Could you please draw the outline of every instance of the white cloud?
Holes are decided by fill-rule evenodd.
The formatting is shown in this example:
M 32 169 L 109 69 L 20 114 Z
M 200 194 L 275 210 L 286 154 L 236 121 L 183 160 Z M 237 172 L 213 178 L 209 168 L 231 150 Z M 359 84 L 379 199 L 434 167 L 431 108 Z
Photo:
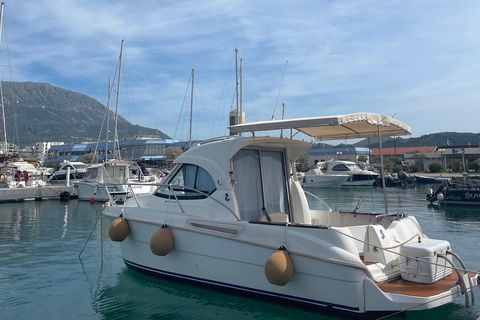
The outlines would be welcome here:
M 478 114 L 478 54 L 480 47 L 478 19 L 480 4 L 469 1 L 438 1 L 434 3 L 414 1 L 266 1 L 144 1 L 135 4 L 125 1 L 49 1 L 45 3 L 24 0 L 5 4 L 5 16 L 15 81 L 41 81 L 90 95 L 102 102 L 106 102 L 107 80 L 114 73 L 119 53 L 121 39 L 125 37 L 124 64 L 122 75 L 121 113 L 133 123 L 158 128 L 170 135 L 174 134 L 191 68 L 195 69 L 199 95 L 194 131 L 198 138 L 208 138 L 213 134 L 223 134 L 233 92 L 232 59 L 235 48 L 239 48 L 247 76 L 248 85 L 243 90 L 247 120 L 267 120 L 272 115 L 286 61 L 287 67 L 277 107 L 277 115 L 283 101 L 287 104 L 286 117 L 327 115 L 365 111 L 393 115 L 411 126 L 415 135 L 444 131 L 479 131 L 475 120 L 462 114 Z M 452 109 L 459 110 L 459 103 L 462 111 L 446 118 L 445 113 Z

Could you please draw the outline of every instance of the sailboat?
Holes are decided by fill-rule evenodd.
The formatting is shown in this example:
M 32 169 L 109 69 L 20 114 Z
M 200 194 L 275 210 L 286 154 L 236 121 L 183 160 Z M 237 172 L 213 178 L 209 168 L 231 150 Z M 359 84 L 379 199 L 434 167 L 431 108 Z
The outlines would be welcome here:
M 118 106 L 119 98 L 120 80 L 124 40 L 122 38 L 119 60 L 119 67 L 116 109 L 114 121 L 114 132 L 113 159 L 107 159 L 108 154 L 106 151 L 104 162 L 92 165 L 87 170 L 83 179 L 74 182 L 74 186 L 77 190 L 79 200 L 124 202 L 128 193 L 127 186 L 129 175 L 130 162 L 119 159 L 120 155 L 118 151 L 117 136 Z M 110 99 L 110 91 L 109 96 Z
M 113 158 L 108 160 L 108 153 L 107 149 L 109 144 L 107 139 L 106 145 L 105 160 L 101 163 L 92 165 L 87 169 L 83 179 L 74 182 L 74 185 L 77 190 L 78 198 L 82 200 L 97 201 L 124 202 L 127 197 L 140 194 L 152 193 L 157 187 L 155 181 L 151 182 L 141 178 L 142 174 L 139 166 L 131 161 L 122 160 L 119 150 L 118 137 L 118 112 L 121 72 L 124 40 L 122 38 L 119 60 L 116 99 L 116 107 L 114 121 Z M 140 173 L 137 177 L 131 177 L 132 168 Z M 109 96 L 108 101 L 110 101 L 111 91 L 109 88 Z
M 9 188 L 33 186 L 43 186 L 46 182 L 42 179 L 43 171 L 38 169 L 32 164 L 27 162 L 20 158 L 17 150 L 12 145 L 8 143 L 7 136 L 7 131 L 3 93 L 2 79 L 0 73 L 0 98 L 3 126 L 3 135 L 4 141 L 0 145 L 0 188 Z M 1 39 L 3 20 L 4 2 L 2 2 L 0 6 L 0 42 L 1 44 Z
M 11 149 L 7 140 L 6 124 L 5 111 L 3 95 L 3 90 L 1 74 L 0 75 L 0 98 L 2 113 L 4 140 L 0 145 L 1 146 L 0 151 L 0 164 L 5 163 L 10 159 L 16 159 L 19 157 L 18 152 L 14 152 L 14 150 L 9 150 Z M 1 40 L 3 21 L 3 16 L 4 2 L 2 2 L 0 6 L 0 43 L 1 45 Z

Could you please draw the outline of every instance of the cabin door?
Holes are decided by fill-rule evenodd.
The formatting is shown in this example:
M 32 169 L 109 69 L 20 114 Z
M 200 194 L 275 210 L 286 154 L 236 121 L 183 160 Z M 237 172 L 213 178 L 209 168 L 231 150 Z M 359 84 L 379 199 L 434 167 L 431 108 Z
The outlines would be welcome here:
M 269 213 L 278 212 L 289 213 L 287 190 L 287 185 L 284 161 L 284 155 L 282 151 L 242 149 L 233 157 L 233 167 L 235 183 L 235 191 L 241 218 L 243 220 L 253 221 L 258 220 L 261 214 L 264 213 L 263 208 Z

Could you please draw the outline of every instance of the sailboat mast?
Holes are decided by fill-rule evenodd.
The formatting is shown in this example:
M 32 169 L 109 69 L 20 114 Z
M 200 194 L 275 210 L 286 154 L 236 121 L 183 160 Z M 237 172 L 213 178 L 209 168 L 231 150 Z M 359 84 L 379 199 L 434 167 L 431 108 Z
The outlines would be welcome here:
M 192 126 L 193 108 L 193 100 L 194 78 L 194 69 L 192 69 L 192 79 L 191 96 L 191 102 L 190 119 L 189 137 L 189 150 L 191 146 L 192 136 Z
M 5 151 L 5 155 L 9 154 L 8 153 L 8 146 L 6 128 L 5 112 L 4 108 L 3 93 L 3 89 L 1 77 L 1 73 L 0 75 L 0 93 L 1 101 L 2 113 L 3 123 L 4 135 Z M 2 26 L 3 22 L 3 14 L 4 2 L 1 2 L 0 11 L 0 45 L 1 43 Z
M 118 122 L 118 108 L 119 102 L 120 82 L 121 77 L 122 57 L 124 41 L 122 38 L 121 47 L 119 61 L 119 70 L 117 86 L 116 107 L 115 115 L 114 120 L 114 140 L 113 149 L 114 147 L 113 154 L 113 159 L 117 159 L 118 153 L 116 142 L 118 145 L 118 134 L 117 130 Z
M 110 102 L 112 89 L 111 86 L 111 78 L 109 75 L 108 80 L 108 87 L 106 111 L 106 118 L 107 122 L 106 131 L 106 137 L 105 154 L 104 161 L 108 160 L 108 149 L 109 137 L 109 133 L 110 127 L 109 129 L 110 115 Z

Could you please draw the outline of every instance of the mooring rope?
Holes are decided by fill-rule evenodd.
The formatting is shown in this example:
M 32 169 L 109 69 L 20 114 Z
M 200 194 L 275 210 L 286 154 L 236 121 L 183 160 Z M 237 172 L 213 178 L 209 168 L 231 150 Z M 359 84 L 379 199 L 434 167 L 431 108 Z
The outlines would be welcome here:
M 460 225 L 467 226 L 471 227 L 480 228 L 480 223 L 479 225 L 475 225 L 463 223 L 452 221 L 441 219 L 434 218 L 418 215 L 408 213 L 408 215 L 415 216 L 413 217 L 418 217 L 426 219 L 438 221 L 443 222 Z

